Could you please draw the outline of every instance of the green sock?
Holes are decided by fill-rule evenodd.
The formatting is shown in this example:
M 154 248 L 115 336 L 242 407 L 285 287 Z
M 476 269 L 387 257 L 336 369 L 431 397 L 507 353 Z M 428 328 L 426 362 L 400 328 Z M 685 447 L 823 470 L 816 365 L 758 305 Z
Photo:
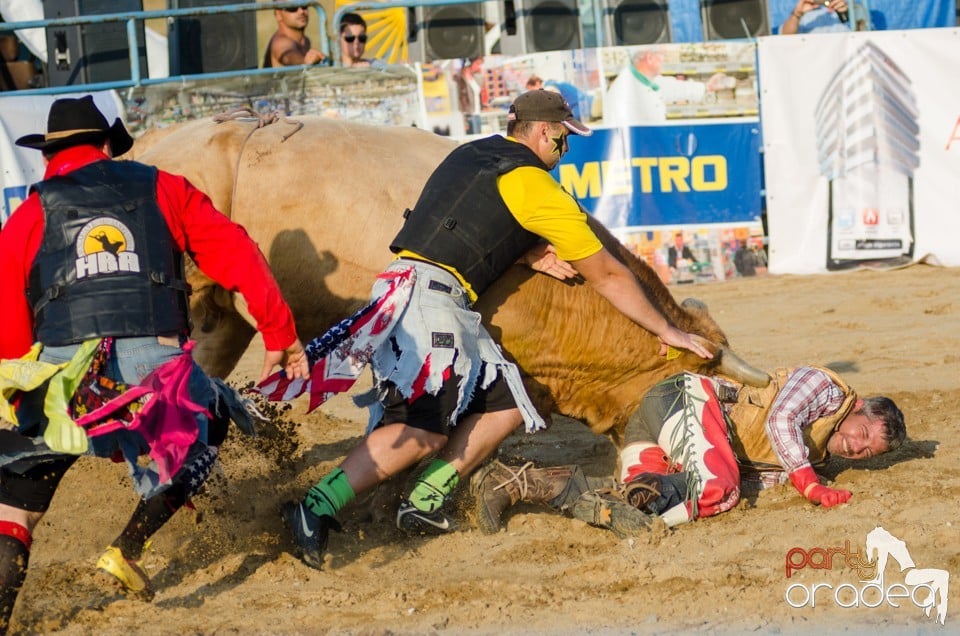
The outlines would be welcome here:
M 441 507 L 445 499 L 457 486 L 459 482 L 459 476 L 455 468 L 444 460 L 434 459 L 423 472 L 418 479 L 409 497 L 410 503 L 419 510 L 426 512 L 433 512 Z
M 334 517 L 338 511 L 355 498 L 355 494 L 347 479 L 346 474 L 338 467 L 307 491 L 304 503 L 309 510 L 318 516 L 329 516 Z

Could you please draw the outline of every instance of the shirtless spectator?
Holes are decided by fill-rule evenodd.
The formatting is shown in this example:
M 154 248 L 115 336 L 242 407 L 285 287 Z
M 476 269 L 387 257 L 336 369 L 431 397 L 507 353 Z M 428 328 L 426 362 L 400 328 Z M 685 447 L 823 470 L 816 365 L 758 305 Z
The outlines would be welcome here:
M 275 33 L 271 36 L 264 55 L 263 68 L 290 66 L 307 64 L 311 65 L 325 62 L 327 56 L 319 50 L 311 48 L 311 42 L 305 32 L 309 21 L 308 6 L 273 10 L 277 21 L 278 27 Z

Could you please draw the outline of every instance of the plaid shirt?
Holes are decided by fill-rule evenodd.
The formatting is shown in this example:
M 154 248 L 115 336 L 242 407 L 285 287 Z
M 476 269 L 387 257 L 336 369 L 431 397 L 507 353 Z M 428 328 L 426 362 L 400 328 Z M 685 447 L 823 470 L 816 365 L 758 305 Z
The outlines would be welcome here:
M 810 466 L 803 431 L 819 418 L 835 413 L 844 402 L 845 396 L 839 387 L 822 371 L 808 367 L 799 367 L 792 374 L 777 395 L 767 419 L 765 428 L 773 449 L 783 469 L 782 471 L 763 471 L 753 475 L 745 474 L 744 478 L 763 488 L 787 482 L 789 473 L 801 468 Z

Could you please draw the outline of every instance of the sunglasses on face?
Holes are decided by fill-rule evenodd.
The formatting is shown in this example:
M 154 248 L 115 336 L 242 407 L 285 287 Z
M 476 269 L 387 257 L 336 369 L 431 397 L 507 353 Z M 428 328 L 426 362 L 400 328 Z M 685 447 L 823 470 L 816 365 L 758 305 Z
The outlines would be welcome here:
M 364 33 L 360 35 L 344 35 L 344 39 L 347 43 L 352 44 L 355 40 L 359 40 L 360 43 L 366 43 L 368 38 Z
M 300 7 L 289 7 L 284 9 L 284 11 L 291 13 L 295 13 L 302 10 L 303 11 L 308 11 L 307 7 L 302 6 Z

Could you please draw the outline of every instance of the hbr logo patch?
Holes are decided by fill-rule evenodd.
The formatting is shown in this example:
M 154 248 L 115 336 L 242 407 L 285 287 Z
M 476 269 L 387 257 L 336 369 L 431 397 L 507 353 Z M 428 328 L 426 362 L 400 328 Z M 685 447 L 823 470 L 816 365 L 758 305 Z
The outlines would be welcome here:
M 76 273 L 78 281 L 90 277 L 125 272 L 140 272 L 139 258 L 135 251 L 134 239 L 129 229 L 123 224 L 112 218 L 101 217 L 91 221 L 84 226 L 79 233 L 76 242 Z

